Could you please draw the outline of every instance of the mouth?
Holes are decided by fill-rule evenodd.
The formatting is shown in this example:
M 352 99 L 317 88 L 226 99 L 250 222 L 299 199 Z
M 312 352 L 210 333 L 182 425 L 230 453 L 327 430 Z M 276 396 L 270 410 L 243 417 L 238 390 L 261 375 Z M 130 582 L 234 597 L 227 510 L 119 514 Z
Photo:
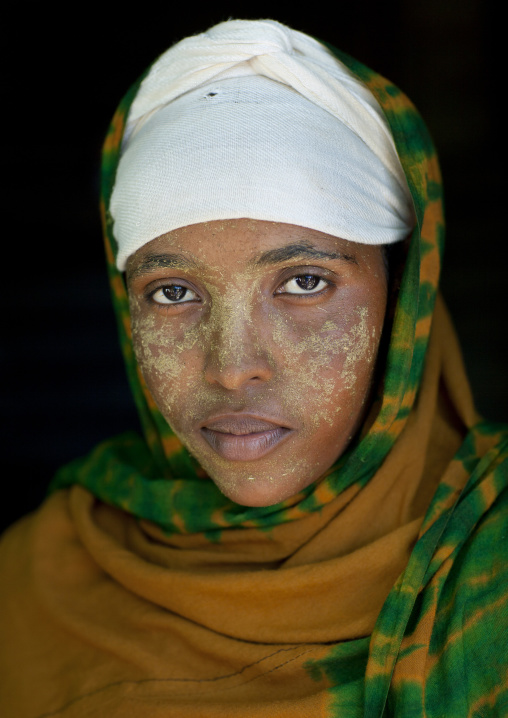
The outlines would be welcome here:
M 216 453 L 223 458 L 232 461 L 251 461 L 261 458 L 271 451 L 293 433 L 292 429 L 272 421 L 245 414 L 231 414 L 208 420 L 200 430 L 202 436 Z

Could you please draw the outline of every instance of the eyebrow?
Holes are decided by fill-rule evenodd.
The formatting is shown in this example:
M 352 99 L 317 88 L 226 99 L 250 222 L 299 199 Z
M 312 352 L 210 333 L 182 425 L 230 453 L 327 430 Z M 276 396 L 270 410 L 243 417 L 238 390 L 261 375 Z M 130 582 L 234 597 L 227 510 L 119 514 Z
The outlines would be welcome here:
M 310 242 L 300 242 L 287 245 L 283 247 L 263 252 L 251 262 L 256 266 L 282 263 L 291 260 L 309 259 L 332 260 L 342 260 L 358 264 L 355 255 L 332 251 L 327 251 L 315 248 Z
M 167 253 L 162 254 L 149 254 L 133 269 L 127 272 L 127 276 L 129 280 L 140 275 L 159 269 L 198 269 L 197 263 L 181 254 Z
M 282 263 L 292 260 L 310 259 L 329 260 L 341 260 L 358 264 L 355 255 L 333 251 L 328 251 L 317 249 L 309 241 L 290 244 L 280 248 L 265 251 L 249 262 L 257 267 Z M 148 254 L 133 270 L 127 270 L 127 277 L 129 281 L 138 276 L 160 269 L 190 269 L 199 270 L 199 265 L 195 261 L 180 254 L 172 253 L 164 253 L 160 254 Z

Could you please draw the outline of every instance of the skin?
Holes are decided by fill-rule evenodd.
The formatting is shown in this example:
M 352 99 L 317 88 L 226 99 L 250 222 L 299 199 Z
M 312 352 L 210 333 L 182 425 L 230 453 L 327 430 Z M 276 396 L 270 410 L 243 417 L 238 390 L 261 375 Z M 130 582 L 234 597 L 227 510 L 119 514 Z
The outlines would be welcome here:
M 234 502 L 248 506 L 267 506 L 289 498 L 318 479 L 345 450 L 363 420 L 371 391 L 375 362 L 384 321 L 387 297 L 386 272 L 381 247 L 358 244 L 300 226 L 245 219 L 198 223 L 165 234 L 144 245 L 127 262 L 127 276 L 135 351 L 142 373 L 160 411 L 187 448 L 194 455 L 221 491 Z

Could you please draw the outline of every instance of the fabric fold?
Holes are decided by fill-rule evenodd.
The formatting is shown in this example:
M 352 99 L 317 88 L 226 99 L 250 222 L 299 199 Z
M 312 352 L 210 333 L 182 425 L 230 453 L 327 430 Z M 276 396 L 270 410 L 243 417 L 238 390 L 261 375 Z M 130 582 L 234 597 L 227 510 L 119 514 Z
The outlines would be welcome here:
M 122 349 L 144 432 L 111 439 L 57 473 L 45 504 L 6 532 L 0 545 L 0 682 L 0 714 L 20 718 L 83 718 L 94 716 L 145 718 L 238 718 L 317 716 L 336 718 L 438 717 L 461 718 L 487 712 L 501 714 L 506 701 L 508 429 L 482 420 L 475 410 L 456 338 L 438 289 L 444 233 L 440 174 L 435 152 L 422 120 L 407 98 L 390 82 L 340 52 L 334 51 L 350 72 L 373 93 L 388 121 L 412 194 L 418 220 L 401 263 L 394 266 L 375 394 L 362 430 L 324 476 L 296 496 L 271 507 L 241 507 L 224 498 L 184 448 L 158 410 L 137 366 L 132 343 L 127 291 L 119 268 L 109 204 L 121 153 L 122 138 L 141 80 L 120 103 L 104 146 L 102 207 L 108 268 Z M 269 64 L 278 73 L 291 36 L 292 50 L 283 72 L 301 62 L 300 49 L 311 57 L 298 82 L 311 71 L 320 76 L 314 41 L 289 34 L 268 21 L 266 44 L 227 50 L 225 65 L 244 61 Z M 189 42 L 200 64 L 207 52 L 216 64 L 215 43 L 227 41 L 228 24 Z M 189 85 L 197 81 L 190 68 L 180 68 Z M 141 116 L 155 108 L 149 105 L 131 111 Z M 159 78 L 162 88 L 164 68 L 156 66 Z

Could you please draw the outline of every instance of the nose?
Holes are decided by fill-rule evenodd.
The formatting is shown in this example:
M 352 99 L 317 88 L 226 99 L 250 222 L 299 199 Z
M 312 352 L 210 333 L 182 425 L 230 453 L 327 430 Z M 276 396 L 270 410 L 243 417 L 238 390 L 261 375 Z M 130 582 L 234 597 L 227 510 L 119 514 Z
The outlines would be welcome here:
M 269 381 L 273 375 L 273 363 L 270 359 L 266 338 L 264 342 L 262 334 L 253 317 L 248 317 L 236 308 L 236 311 L 228 312 L 225 320 L 217 323 L 210 335 L 209 345 L 206 351 L 204 371 L 205 380 L 211 384 L 218 384 L 229 390 L 238 390 L 249 384 L 259 384 Z

